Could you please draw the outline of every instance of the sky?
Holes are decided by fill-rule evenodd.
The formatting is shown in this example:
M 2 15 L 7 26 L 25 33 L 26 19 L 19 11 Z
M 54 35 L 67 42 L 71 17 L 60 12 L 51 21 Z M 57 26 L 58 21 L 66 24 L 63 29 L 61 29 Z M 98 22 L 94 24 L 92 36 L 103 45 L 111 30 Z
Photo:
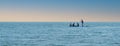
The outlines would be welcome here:
M 64 22 L 79 21 L 82 19 L 86 20 L 84 21 L 93 22 L 120 22 L 120 0 L 0 0 L 0 22 Z

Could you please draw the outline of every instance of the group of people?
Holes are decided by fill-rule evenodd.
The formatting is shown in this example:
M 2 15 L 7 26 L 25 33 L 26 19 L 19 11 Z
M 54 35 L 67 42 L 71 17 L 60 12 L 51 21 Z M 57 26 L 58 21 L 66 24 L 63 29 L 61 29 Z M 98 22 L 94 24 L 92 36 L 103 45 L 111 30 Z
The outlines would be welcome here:
M 80 26 L 78 22 L 77 23 L 73 22 L 75 23 L 70 23 L 70 25 L 68 26 L 73 27 L 79 27 Z M 81 27 L 84 27 L 84 22 L 82 18 L 81 23 Z

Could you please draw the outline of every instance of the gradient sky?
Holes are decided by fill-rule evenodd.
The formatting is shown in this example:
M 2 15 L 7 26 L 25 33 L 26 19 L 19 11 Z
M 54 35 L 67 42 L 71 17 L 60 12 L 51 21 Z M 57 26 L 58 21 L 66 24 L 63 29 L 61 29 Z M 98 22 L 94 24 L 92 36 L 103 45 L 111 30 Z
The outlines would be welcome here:
M 120 0 L 0 0 L 0 21 L 3 22 L 59 22 L 63 21 L 61 22 L 68 21 L 80 21 L 82 19 L 86 20 L 84 21 L 97 22 L 120 22 Z

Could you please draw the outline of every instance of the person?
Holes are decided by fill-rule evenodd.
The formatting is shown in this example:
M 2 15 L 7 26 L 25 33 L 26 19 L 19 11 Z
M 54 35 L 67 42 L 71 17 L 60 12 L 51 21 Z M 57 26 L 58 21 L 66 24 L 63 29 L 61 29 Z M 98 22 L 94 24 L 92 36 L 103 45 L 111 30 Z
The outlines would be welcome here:
M 75 27 L 75 23 L 74 22 L 72 26 Z
M 84 22 L 82 18 L 81 21 L 82 27 L 84 27 Z
M 73 25 L 71 22 L 69 26 L 72 27 Z
M 79 27 L 79 23 L 77 23 L 73 22 L 75 23 L 70 23 L 70 25 L 68 26 L 73 27 Z

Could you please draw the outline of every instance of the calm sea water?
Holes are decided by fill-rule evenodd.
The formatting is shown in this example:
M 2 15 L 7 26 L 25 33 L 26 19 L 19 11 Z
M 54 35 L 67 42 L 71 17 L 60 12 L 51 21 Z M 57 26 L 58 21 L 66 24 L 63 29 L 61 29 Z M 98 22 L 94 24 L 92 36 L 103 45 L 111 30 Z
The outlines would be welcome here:
M 0 22 L 0 46 L 120 46 L 120 22 L 89 22 L 85 23 L 85 26 L 87 27 L 69 27 L 69 23 L 65 22 Z

